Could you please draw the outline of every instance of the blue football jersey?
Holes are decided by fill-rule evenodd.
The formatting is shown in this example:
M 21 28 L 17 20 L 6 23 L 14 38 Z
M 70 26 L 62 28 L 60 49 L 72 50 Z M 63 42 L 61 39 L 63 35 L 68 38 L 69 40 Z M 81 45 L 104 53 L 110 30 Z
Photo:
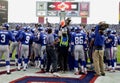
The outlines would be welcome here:
M 71 43 L 72 39 L 72 38 L 75 32 L 70 32 L 70 38 L 69 39 Z
M 105 41 L 105 48 L 109 48 L 113 47 L 114 40 L 114 36 L 110 34 L 111 35 L 108 35 Z
M 23 30 L 19 30 L 16 35 L 15 37 L 16 41 L 19 41 L 20 40 L 19 37 L 24 31 Z
M 95 32 L 91 32 L 89 35 L 88 40 L 90 43 L 92 39 L 93 40 L 95 37 Z
M 57 40 L 59 38 L 58 35 L 59 34 L 53 33 L 54 39 Z
M 43 33 L 40 33 L 40 39 L 39 37 L 41 45 L 43 46 L 47 44 L 47 34 Z
M 74 44 L 75 45 L 84 45 L 86 40 L 86 34 L 82 33 L 74 33 L 73 38 L 72 36 L 72 41 Z
M 22 32 L 18 38 L 20 42 L 21 41 L 22 44 L 29 45 L 31 40 L 32 42 L 34 39 L 34 37 L 32 33 L 30 32 Z
M 13 30 L 11 31 L 13 35 L 15 37 L 15 41 L 18 33 L 18 32 L 19 31 Z
M 118 45 L 120 45 L 120 36 L 118 36 Z
M 115 35 L 113 35 L 114 38 L 113 43 L 113 47 L 117 47 L 118 43 L 118 37 Z
M 12 40 L 10 41 L 15 41 L 15 39 L 11 32 L 6 30 L 0 30 L 0 45 L 9 45 L 9 41 Z

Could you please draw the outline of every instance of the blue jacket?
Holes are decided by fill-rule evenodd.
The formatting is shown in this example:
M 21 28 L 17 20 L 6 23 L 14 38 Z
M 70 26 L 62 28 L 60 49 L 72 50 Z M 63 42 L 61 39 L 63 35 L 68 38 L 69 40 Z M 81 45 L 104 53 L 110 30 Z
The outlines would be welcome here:
M 95 29 L 95 35 L 94 42 L 94 46 L 104 46 L 105 36 L 99 33 L 99 28 L 100 28 L 98 24 Z

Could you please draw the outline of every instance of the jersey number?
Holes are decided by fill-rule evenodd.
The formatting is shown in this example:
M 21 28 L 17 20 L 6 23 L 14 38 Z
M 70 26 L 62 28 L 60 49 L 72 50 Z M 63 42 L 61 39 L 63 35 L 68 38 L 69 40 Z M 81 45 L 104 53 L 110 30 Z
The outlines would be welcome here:
M 117 38 L 118 37 L 115 37 L 114 44 L 114 46 L 116 46 L 118 41 Z
M 26 36 L 26 38 L 25 43 L 29 43 L 30 37 L 31 36 Z
M 1 42 L 4 43 L 5 43 L 6 36 L 3 34 L 1 34 Z
M 83 36 L 79 36 L 81 37 L 75 37 L 75 43 L 76 45 L 81 44 L 83 44 Z
M 46 43 L 47 39 L 45 35 L 43 38 L 43 44 L 47 44 L 47 41 Z

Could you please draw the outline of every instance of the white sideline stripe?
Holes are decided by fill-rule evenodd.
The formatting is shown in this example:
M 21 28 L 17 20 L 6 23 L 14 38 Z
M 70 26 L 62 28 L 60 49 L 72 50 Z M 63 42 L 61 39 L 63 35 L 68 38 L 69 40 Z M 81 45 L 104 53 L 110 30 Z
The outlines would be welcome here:
M 4 66 L 5 67 L 0 67 L 0 72 L 5 71 L 6 71 L 6 67 Z M 16 67 L 10 66 L 10 70 L 13 69 L 17 68 Z

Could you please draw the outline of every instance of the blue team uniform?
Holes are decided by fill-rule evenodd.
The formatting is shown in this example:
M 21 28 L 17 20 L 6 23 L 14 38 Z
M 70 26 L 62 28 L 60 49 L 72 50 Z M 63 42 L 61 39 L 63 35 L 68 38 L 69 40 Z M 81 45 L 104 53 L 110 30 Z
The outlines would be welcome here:
M 70 51 L 69 49 L 69 54 L 68 59 L 69 69 L 72 70 L 74 69 L 74 62 L 73 64 L 74 60 L 73 51 L 73 46 L 71 45 L 69 45 Z M 75 29 L 71 30 L 71 32 L 69 34 L 69 41 L 72 42 L 72 39 L 74 32 L 75 34 L 74 30 Z
M 14 37 L 16 38 L 16 36 L 18 33 L 18 31 L 14 30 L 11 31 Z M 16 39 L 15 38 L 15 40 L 16 40 Z
M 93 32 L 89 34 L 88 40 L 89 44 L 95 37 L 95 32 Z
M 16 34 L 17 36 L 18 32 L 17 30 L 11 30 L 12 33 L 15 38 L 15 42 L 12 43 L 10 51 L 10 57 L 12 57 L 12 54 L 15 49 L 16 49 L 16 52 L 15 57 L 16 57 L 15 61 L 17 62 L 18 54 L 18 49 L 19 45 L 16 39 Z
M 30 41 L 33 41 L 34 39 L 34 37 L 32 33 L 30 32 L 22 32 L 18 38 L 18 40 L 20 40 L 22 44 L 27 45 L 29 45 Z
M 24 31 L 23 30 L 19 30 L 15 37 L 16 41 L 19 41 L 20 40 L 19 37 Z
M 0 30 L 0 58 L 4 53 L 6 63 L 7 73 L 8 74 L 10 74 L 10 63 L 9 50 L 9 41 L 12 40 L 10 41 L 15 41 L 15 39 L 11 32 L 7 30 Z
M 114 39 L 113 40 L 113 47 L 117 47 L 118 43 L 118 37 L 114 35 L 113 34 Z
M 113 40 L 113 60 L 115 68 L 117 64 L 117 52 L 118 40 L 118 36 L 117 38 L 116 34 L 113 34 L 114 39 Z
M 108 34 L 105 41 L 105 55 L 107 60 L 108 66 L 108 67 L 112 66 L 114 69 L 114 63 L 113 52 L 113 48 L 114 38 L 113 34 Z
M 18 61 L 18 70 L 20 70 L 21 60 L 22 56 L 24 56 L 24 60 L 25 64 L 23 66 L 25 67 L 22 69 L 26 70 L 26 67 L 28 62 L 28 58 L 29 48 L 30 42 L 33 42 L 34 38 L 33 34 L 29 31 L 25 32 L 21 32 L 21 33 L 17 39 L 19 40 L 17 41 L 20 41 L 22 45 L 21 48 L 21 54 Z
M 105 41 L 105 48 L 109 48 L 113 47 L 114 40 L 114 36 L 111 34 L 109 35 L 108 35 Z M 109 42 L 108 39 L 112 40 Z
M 47 35 L 44 33 L 40 33 L 40 40 L 41 46 L 46 46 L 47 42 Z
M 74 49 L 75 61 L 74 65 L 75 64 L 74 66 L 75 68 L 75 73 L 79 72 L 78 71 L 78 61 L 80 60 L 81 65 L 82 69 L 81 68 L 82 71 L 80 72 L 86 73 L 86 64 L 84 50 L 84 46 L 86 41 L 86 37 L 87 38 L 85 33 L 78 32 L 80 33 L 75 33 L 73 34 L 72 43 L 74 45 Z M 80 59 L 79 60 L 79 58 L 80 58 Z M 83 68 L 84 68 L 84 69 L 83 70 Z
M 15 41 L 15 39 L 11 32 L 9 31 L 3 31 L 5 30 L 2 31 L 1 29 L 0 34 L 0 45 L 9 45 L 9 40 L 14 41 Z
M 84 45 L 86 38 L 86 34 L 82 33 L 76 33 L 78 34 L 74 33 L 71 41 L 74 42 L 74 45 Z
M 42 65 L 40 65 L 42 70 L 43 68 L 44 70 L 44 65 L 43 67 L 44 64 L 45 54 L 47 42 L 47 34 L 46 34 L 43 32 L 41 32 L 39 38 L 40 43 L 41 47 L 40 50 L 41 48 L 40 52 L 40 56 L 41 60 L 40 58 L 41 64 Z

